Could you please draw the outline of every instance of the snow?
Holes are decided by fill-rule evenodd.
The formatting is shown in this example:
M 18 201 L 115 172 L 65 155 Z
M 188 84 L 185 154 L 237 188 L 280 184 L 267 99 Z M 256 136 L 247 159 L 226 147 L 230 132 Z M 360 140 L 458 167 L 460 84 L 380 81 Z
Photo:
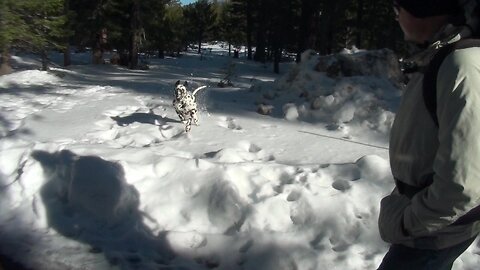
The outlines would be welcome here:
M 393 184 L 388 159 L 388 135 L 401 94 L 395 80 L 395 69 L 382 60 L 385 52 L 371 52 L 354 49 L 339 54 L 353 61 L 374 55 L 376 60 L 369 65 L 363 65 L 365 74 L 332 76 L 315 70 L 322 61 L 334 66 L 336 59 L 321 59 L 310 51 L 304 54 L 302 64 L 282 63 L 283 74 L 273 75 L 270 69 L 242 58 L 233 60 L 220 46 L 214 46 L 201 57 L 191 52 L 179 58 L 150 59 L 150 70 L 135 71 L 108 65 L 86 65 L 90 56 L 83 54 L 73 55 L 74 65 L 66 69 L 58 67 L 47 73 L 31 67 L 39 62 L 30 56 L 14 56 L 16 72 L 0 78 L 0 252 L 34 269 L 243 269 L 247 270 L 262 269 L 376 269 L 388 247 L 379 237 L 377 222 L 380 199 L 391 191 Z M 190 90 L 207 85 L 198 95 L 201 122 L 187 134 L 172 107 L 174 82 L 188 80 Z M 477 269 L 479 246 L 475 243 L 455 264 L 454 269 Z M 227 75 L 234 86 L 222 88 L 217 85 Z M 263 115 L 256 112 L 259 105 L 271 107 L 271 114 Z M 52 55 L 52 59 L 61 59 L 61 55 Z

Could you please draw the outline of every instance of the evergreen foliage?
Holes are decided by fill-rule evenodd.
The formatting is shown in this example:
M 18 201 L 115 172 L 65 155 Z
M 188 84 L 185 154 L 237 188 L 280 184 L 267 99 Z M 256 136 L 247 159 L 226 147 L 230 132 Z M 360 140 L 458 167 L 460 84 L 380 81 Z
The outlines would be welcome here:
M 196 41 L 198 45 L 198 53 L 201 54 L 201 44 L 204 40 L 210 33 L 215 25 L 216 18 L 217 14 L 216 14 L 214 5 L 207 0 L 199 0 L 193 4 L 187 5 L 184 9 L 184 16 L 186 20 L 187 35 L 191 37 L 190 41 Z
M 183 9 L 178 1 L 168 4 L 166 7 L 164 22 L 164 28 L 162 40 L 166 51 L 173 55 L 179 55 L 181 51 L 185 48 L 187 44 L 186 39 L 186 26 L 185 19 L 183 13 Z
M 232 1 L 220 5 L 221 8 L 218 11 L 219 15 L 218 17 L 217 26 L 216 30 L 219 36 L 219 40 L 222 40 L 228 42 L 229 48 L 229 55 L 231 55 L 231 50 L 232 45 L 236 47 L 243 45 L 246 38 L 246 20 L 244 15 L 242 11 L 244 7 L 240 1 Z
M 0 36 L 2 40 L 0 44 L 3 62 L 8 60 L 8 54 L 9 50 L 14 49 L 30 51 L 38 54 L 42 56 L 42 69 L 46 70 L 48 67 L 47 50 L 60 49 L 64 48 L 63 39 L 70 33 L 65 28 L 67 18 L 64 14 L 64 0 L 2 0 L 5 2 L 1 5 L 0 30 Z
M 219 1 L 199 0 L 183 7 L 178 0 L 85 0 L 81 1 L 65 0 L 1 0 L 0 11 L 0 48 L 3 63 L 7 61 L 9 51 L 20 49 L 46 55 L 46 50 L 68 48 L 68 44 L 79 50 L 92 50 L 93 63 L 102 63 L 104 51 L 117 51 L 121 63 L 131 68 L 139 68 L 138 53 L 155 54 L 162 58 L 165 52 L 177 55 L 190 45 L 195 44 L 200 54 L 202 41 L 227 41 L 230 47 L 246 46 L 248 58 L 262 62 L 273 61 L 275 73 L 279 71 L 279 63 L 296 54 L 299 62 L 301 53 L 308 49 L 313 49 L 322 54 L 330 54 L 345 48 L 356 47 L 366 49 L 390 48 L 398 50 L 403 45 L 401 32 L 394 18 L 391 2 L 370 0 L 229 0 Z

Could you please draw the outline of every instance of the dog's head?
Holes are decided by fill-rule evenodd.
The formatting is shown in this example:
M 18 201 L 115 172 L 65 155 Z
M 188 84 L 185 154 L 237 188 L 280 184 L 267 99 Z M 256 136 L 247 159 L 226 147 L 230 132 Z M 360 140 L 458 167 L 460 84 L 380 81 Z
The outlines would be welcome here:
M 183 84 L 179 81 L 177 81 L 175 85 L 175 96 L 177 99 L 186 95 L 187 93 L 187 88 L 186 88 L 188 84 L 186 81 Z

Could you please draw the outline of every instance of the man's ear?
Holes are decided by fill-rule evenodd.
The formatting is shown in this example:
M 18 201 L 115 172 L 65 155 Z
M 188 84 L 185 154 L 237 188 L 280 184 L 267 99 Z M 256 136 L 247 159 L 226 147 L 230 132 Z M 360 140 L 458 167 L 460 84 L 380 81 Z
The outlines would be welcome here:
M 178 80 L 175 84 L 175 86 L 178 86 L 180 84 L 180 80 Z

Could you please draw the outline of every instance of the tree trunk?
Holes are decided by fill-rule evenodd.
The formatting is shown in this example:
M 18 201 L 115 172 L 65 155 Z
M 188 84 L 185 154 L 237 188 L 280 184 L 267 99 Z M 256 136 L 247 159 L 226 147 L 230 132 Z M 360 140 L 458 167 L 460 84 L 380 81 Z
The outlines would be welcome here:
M 252 60 L 252 41 L 253 25 L 252 6 L 252 0 L 247 0 L 246 11 L 247 22 L 246 23 L 246 34 L 248 53 L 247 58 L 250 60 Z
M 66 67 L 70 65 L 71 65 L 71 59 L 70 50 L 70 46 L 67 42 L 66 47 L 64 50 L 64 66 Z
M 70 45 L 69 39 L 68 35 L 65 39 L 65 47 L 66 45 L 64 52 L 64 66 L 66 67 L 70 65 L 71 65 Z M 69 4 L 69 0 L 64 0 L 64 14 L 68 19 L 70 22 L 69 13 L 70 6 Z M 69 31 L 70 29 L 70 23 L 67 23 L 67 27 Z
M 103 62 L 103 52 L 101 46 L 102 35 L 101 30 L 96 34 L 96 36 L 94 42 L 92 53 L 92 63 L 95 64 L 102 64 Z
M 356 25 L 357 29 L 356 33 L 355 42 L 357 47 L 360 48 L 362 47 L 362 38 L 363 24 L 364 4 L 364 0 L 357 0 L 358 4 L 357 11 L 357 23 Z
M 42 65 L 42 69 L 40 70 L 44 71 L 48 71 L 48 60 L 47 51 L 44 49 L 42 49 L 41 53 Z
M 337 0 L 334 2 L 330 1 L 326 1 L 324 6 L 322 10 L 322 14 L 320 20 L 320 31 L 319 40 L 323 43 L 319 44 L 320 46 L 320 54 L 330 54 L 335 50 L 339 48 L 338 39 L 340 36 L 338 30 L 345 26 L 344 24 L 342 27 L 342 18 L 345 18 L 345 11 L 348 7 L 351 1 L 345 0 Z M 344 47 L 344 44 L 340 45 Z M 344 34 L 343 38 L 346 36 Z
M 279 48 L 275 48 L 273 49 L 274 67 L 274 73 L 279 74 L 280 72 L 280 67 L 281 53 L 281 49 Z
M 334 14 L 335 8 L 336 3 L 328 1 L 326 3 L 320 19 L 320 24 L 319 39 L 321 42 L 319 45 L 320 54 L 330 54 L 332 51 L 332 40 L 333 36 L 332 29 L 334 26 L 334 20 L 336 15 Z
M 280 72 L 280 63 L 282 55 L 283 40 L 282 39 L 283 34 L 282 27 L 273 30 L 272 37 L 271 57 L 273 59 L 274 67 L 274 73 L 279 74 Z
M 141 36 L 140 31 L 140 5 L 139 0 L 134 0 L 132 6 L 131 15 L 132 13 L 131 24 L 131 36 L 130 55 L 129 67 L 130 69 L 134 69 L 138 68 L 138 57 L 140 41 Z
M 163 47 L 164 46 L 159 46 L 158 51 L 158 58 L 160 59 L 164 59 L 165 57 L 165 51 Z
M 314 49 L 314 42 L 316 34 L 315 27 L 315 17 L 318 10 L 318 3 L 314 0 L 303 0 L 302 3 L 300 21 L 299 35 L 297 55 L 296 62 L 301 62 L 301 54 L 307 49 Z
M 201 54 L 201 48 L 202 40 L 202 36 L 203 35 L 199 34 L 198 43 L 198 54 Z
M 8 51 L 6 50 L 2 52 L 2 53 L 0 56 L 0 75 L 3 75 L 11 73 L 13 71 L 10 65 L 10 55 Z
M 266 5 L 265 1 L 260 1 L 258 8 L 258 26 L 257 30 L 256 47 L 255 55 L 254 56 L 254 60 L 263 63 L 267 62 L 266 61 L 266 56 L 265 52 L 266 46 L 266 34 L 267 36 L 266 29 Z

